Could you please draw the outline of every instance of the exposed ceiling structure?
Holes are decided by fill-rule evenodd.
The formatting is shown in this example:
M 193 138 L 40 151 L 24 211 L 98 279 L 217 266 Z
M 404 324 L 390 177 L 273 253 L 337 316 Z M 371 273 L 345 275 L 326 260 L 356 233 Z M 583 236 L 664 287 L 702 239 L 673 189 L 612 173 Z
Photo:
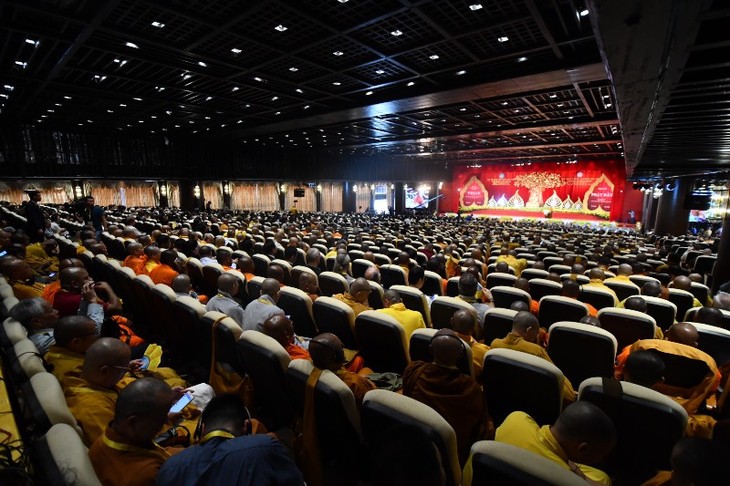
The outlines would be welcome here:
M 469 162 L 623 158 L 624 149 L 614 90 L 601 61 L 589 8 L 580 0 L 278 0 L 241 2 L 237 0 L 0 0 L 0 121 L 27 124 L 52 130 L 102 131 L 236 140 L 253 150 L 314 150 Z M 685 109 L 673 91 L 665 116 Z M 673 137 L 661 124 L 655 136 Z M 704 50 L 697 60 L 712 60 Z M 675 90 L 681 101 L 681 84 Z

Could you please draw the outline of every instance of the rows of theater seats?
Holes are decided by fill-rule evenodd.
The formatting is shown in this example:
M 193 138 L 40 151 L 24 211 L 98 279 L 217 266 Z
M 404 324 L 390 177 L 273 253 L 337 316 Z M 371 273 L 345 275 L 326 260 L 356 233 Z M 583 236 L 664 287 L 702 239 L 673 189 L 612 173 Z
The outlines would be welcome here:
M 514 299 L 541 298 L 541 324 L 552 326 L 548 351 L 557 366 L 506 350 L 491 350 L 484 362 L 485 395 L 496 424 L 511 410 L 525 410 L 541 423 L 550 423 L 560 413 L 563 375 L 580 386 L 581 399 L 601 400 L 603 395 L 601 378 L 583 382 L 582 377 L 610 376 L 619 341 L 633 342 L 634 336 L 621 334 L 621 325 L 633 319 L 640 323 L 625 330 L 628 334 L 636 328 L 644 329 L 648 338 L 660 320 L 634 315 L 624 309 L 610 308 L 596 298 L 604 331 L 574 322 L 587 312 L 578 301 L 560 298 L 558 287 L 537 270 L 527 269 L 531 288 L 528 296 L 511 287 L 512 275 L 491 273 L 486 279 L 499 307 L 489 311 L 483 325 L 486 342 L 509 333 L 514 312 L 507 309 Z M 166 342 L 176 362 L 194 364 L 203 376 L 209 371 L 214 347 L 217 363 L 225 369 L 251 375 L 256 391 L 256 413 L 271 429 L 288 423 L 301 406 L 303 384 L 310 371 L 308 362 L 291 361 L 280 345 L 260 333 L 243 331 L 229 318 L 217 313 L 207 313 L 195 298 L 178 298 L 167 286 L 155 285 L 145 276 L 136 276 L 113 260 L 87 254 L 79 255 L 96 280 L 108 280 L 125 301 L 125 311 L 152 336 Z M 453 462 L 456 447 L 452 429 L 430 409 L 407 398 L 381 390 L 367 394 L 361 417 L 347 388 L 335 376 L 323 379 L 316 392 L 325 405 L 318 410 L 318 424 L 326 457 L 355 468 L 363 443 L 372 443 L 378 437 L 368 436 L 394 422 L 405 421 L 428 429 L 447 461 L 451 484 L 458 484 L 458 462 Z M 378 371 L 401 372 L 411 358 L 429 360 L 427 347 L 433 328 L 415 332 L 410 343 L 405 343 L 402 330 L 386 316 L 366 311 L 355 319 L 350 308 L 326 296 L 346 291 L 346 281 L 339 275 L 324 271 L 318 278 L 323 295 L 313 306 L 307 296 L 292 286 L 284 287 L 279 305 L 293 318 L 298 335 L 311 336 L 321 332 L 335 332 L 348 347 L 361 350 L 369 366 Z M 623 449 L 654 457 L 646 463 L 666 466 L 668 451 L 680 435 L 687 416 L 648 390 L 624 384 L 625 405 L 636 408 L 638 396 L 648 419 L 635 423 L 643 412 L 631 409 L 629 425 L 650 432 L 651 443 L 640 442 L 635 449 L 624 444 Z M 438 296 L 429 307 L 425 294 L 440 295 L 443 284 L 437 274 L 428 271 L 425 292 L 405 286 L 405 273 L 385 255 L 377 255 L 384 287 L 398 290 L 408 307 L 420 311 L 435 328 L 447 327 L 452 312 L 468 304 L 446 296 Z M 502 458 L 474 461 L 491 474 L 507 474 L 506 458 L 520 457 L 513 450 L 504 455 L 503 445 L 485 443 L 475 449 Z M 185 264 L 197 287 L 211 293 L 222 269 L 215 265 L 202 266 L 192 257 Z M 239 297 L 245 303 L 257 296 L 262 278 L 271 262 L 265 255 L 253 254 L 258 276 L 244 286 Z M 361 259 L 355 244 L 350 245 L 354 276 L 359 276 L 371 263 Z M 700 341 L 717 340 L 717 350 L 727 350 L 728 333 L 699 328 L 711 337 Z M 289 283 L 297 283 L 296 274 L 308 269 L 273 260 L 284 269 Z M 371 295 L 371 307 L 382 307 L 382 288 L 376 285 Z M 474 374 L 470 359 L 461 360 L 464 373 Z M 529 395 L 515 384 L 536 383 Z M 71 242 L 61 239 L 62 252 L 75 250 Z M 455 281 L 447 282 L 446 293 L 454 295 Z M 531 253 L 548 264 L 552 255 Z M 576 356 L 576 341 L 585 352 Z M 534 403 L 535 395 L 547 397 L 538 404 Z
M 0 429 L 8 435 L 2 444 L 15 446 L 12 456 L 14 468 L 10 469 L 6 461 L 0 468 L 0 484 L 26 484 L 30 474 L 35 484 L 58 485 L 82 484 L 86 486 L 101 485 L 88 458 L 87 450 L 82 441 L 83 433 L 67 406 L 61 386 L 55 377 L 45 369 L 45 364 L 36 347 L 28 338 L 24 326 L 6 315 L 18 301 L 4 278 L 0 277 L 0 294 L 3 323 L 0 327 L 0 346 L 2 353 L 2 381 L 0 385 Z

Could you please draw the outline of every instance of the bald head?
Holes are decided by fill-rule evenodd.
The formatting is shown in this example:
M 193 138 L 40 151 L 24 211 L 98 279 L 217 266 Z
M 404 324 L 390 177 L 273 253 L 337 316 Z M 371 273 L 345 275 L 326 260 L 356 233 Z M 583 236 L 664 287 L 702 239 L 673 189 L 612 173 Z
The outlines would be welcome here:
M 562 295 L 566 297 L 577 299 L 580 294 L 580 289 L 581 291 L 580 285 L 577 281 L 571 280 L 565 280 L 562 285 Z
M 63 259 L 59 261 L 59 269 L 62 270 L 68 268 L 75 267 L 84 268 L 84 264 L 83 263 L 80 259 L 74 258 L 71 258 L 67 259 Z
M 458 309 L 452 316 L 450 321 L 452 329 L 456 332 L 461 334 L 470 335 L 474 332 L 476 321 L 476 317 L 474 313 L 467 309 Z
M 661 286 L 659 282 L 654 281 L 650 281 L 643 284 L 641 288 L 641 294 L 644 295 L 654 297 L 659 297 L 661 293 Z
M 261 294 L 270 296 L 275 302 L 278 301 L 281 286 L 278 280 L 271 278 L 266 278 L 263 282 L 261 288 Z
M 399 293 L 395 290 L 389 289 L 384 292 L 383 299 L 387 308 L 394 304 L 402 303 L 402 299 Z
M 368 266 L 364 273 L 364 278 L 369 281 L 373 281 L 377 283 L 380 283 L 381 277 L 379 270 L 376 266 Z
M 276 314 L 267 319 L 262 325 L 262 329 L 263 333 L 271 337 L 284 347 L 285 347 L 293 342 L 294 336 L 293 322 L 287 317 L 281 314 Z
M 438 331 L 431 340 L 430 350 L 436 364 L 452 367 L 455 366 L 460 357 L 465 353 L 465 343 L 451 329 L 445 328 Z
M 642 298 L 638 296 L 631 296 L 625 300 L 624 305 L 626 309 L 640 312 L 645 313 L 647 312 L 647 306 L 646 301 Z
M 33 276 L 33 272 L 27 263 L 21 259 L 12 257 L 3 259 L 0 265 L 0 270 L 8 279 L 16 281 L 25 281 L 29 279 Z
M 101 338 L 97 340 L 87 349 L 83 366 L 82 368 L 81 377 L 93 384 L 105 388 L 112 389 L 124 375 L 124 368 L 128 367 L 131 356 L 130 347 L 118 339 L 112 338 Z
M 156 378 L 143 378 L 134 381 L 124 388 L 119 394 L 115 404 L 115 413 L 112 425 L 115 432 L 123 437 L 132 445 L 142 445 L 147 444 L 155 437 L 166 421 L 169 408 L 173 404 L 174 398 L 171 388 L 163 381 Z
M 595 267 L 597 268 L 592 268 L 589 272 L 589 278 L 592 280 L 598 279 L 599 280 L 604 280 L 605 278 L 605 274 L 602 269 Z
M 625 381 L 650 388 L 663 380 L 665 369 L 665 365 L 662 359 L 656 353 L 649 350 L 640 350 L 632 352 L 626 360 L 623 373 Z
M 692 281 L 686 276 L 682 275 L 675 277 L 672 283 L 674 288 L 687 291 L 690 291 Z
M 180 274 L 172 279 L 171 286 L 172 290 L 178 293 L 183 293 L 188 294 L 192 290 L 192 286 L 190 278 L 187 274 Z
M 630 276 L 633 272 L 632 267 L 630 264 L 624 263 L 619 265 L 618 270 L 618 275 L 626 276 Z
M 685 323 L 677 323 L 672 325 L 667 332 L 666 339 L 669 341 L 694 347 L 698 346 L 699 335 L 696 329 L 692 324 L 684 322 Z
M 316 294 L 318 290 L 317 277 L 311 273 L 303 271 L 299 276 L 298 285 L 299 289 L 307 293 Z
M 554 437 L 572 461 L 588 465 L 597 463 L 611 452 L 617 440 L 616 428 L 608 415 L 595 405 L 586 401 L 578 401 L 565 408 L 551 429 Z
M 59 272 L 59 280 L 61 287 L 65 290 L 78 292 L 81 288 L 86 280 L 89 279 L 89 275 L 86 269 L 82 267 L 69 267 Z
M 89 346 L 97 339 L 95 322 L 89 317 L 82 315 L 70 315 L 59 319 L 54 330 L 54 337 L 57 346 L 70 349 L 76 352 L 84 353 Z
M 349 292 L 352 298 L 358 302 L 363 303 L 367 301 L 372 290 L 371 286 L 367 279 L 361 277 L 354 280 L 350 286 Z
M 537 318 L 531 312 L 521 311 L 516 314 L 513 321 L 512 333 L 519 335 L 528 342 L 536 343 L 539 330 L 539 323 Z
M 235 275 L 228 273 L 224 273 L 218 277 L 217 282 L 218 290 L 232 295 L 236 294 L 238 290 L 240 283 L 239 279 Z
M 343 345 L 338 337 L 330 333 L 323 333 L 310 340 L 309 350 L 314 366 L 322 370 L 327 369 L 331 371 L 336 371 L 340 369 L 345 360 Z

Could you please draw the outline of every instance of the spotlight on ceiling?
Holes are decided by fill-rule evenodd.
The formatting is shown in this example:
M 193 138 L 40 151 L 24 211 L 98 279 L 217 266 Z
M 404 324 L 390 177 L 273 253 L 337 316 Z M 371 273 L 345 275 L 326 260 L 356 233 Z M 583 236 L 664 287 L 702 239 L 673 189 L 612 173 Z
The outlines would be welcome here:
M 665 185 L 665 190 L 670 192 L 675 190 L 677 186 L 676 181 L 671 181 Z

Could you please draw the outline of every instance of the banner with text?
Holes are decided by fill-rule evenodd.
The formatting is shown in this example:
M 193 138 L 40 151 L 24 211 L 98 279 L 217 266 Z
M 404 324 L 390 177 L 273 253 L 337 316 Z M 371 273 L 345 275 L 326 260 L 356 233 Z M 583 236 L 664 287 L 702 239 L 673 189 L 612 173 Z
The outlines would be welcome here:
M 457 188 L 458 206 L 462 211 L 503 210 L 532 212 L 537 211 L 552 211 L 581 213 L 614 220 L 621 216 L 625 174 L 622 162 L 607 161 L 585 162 L 568 162 L 485 165 L 481 167 L 457 166 L 454 170 L 454 183 Z

